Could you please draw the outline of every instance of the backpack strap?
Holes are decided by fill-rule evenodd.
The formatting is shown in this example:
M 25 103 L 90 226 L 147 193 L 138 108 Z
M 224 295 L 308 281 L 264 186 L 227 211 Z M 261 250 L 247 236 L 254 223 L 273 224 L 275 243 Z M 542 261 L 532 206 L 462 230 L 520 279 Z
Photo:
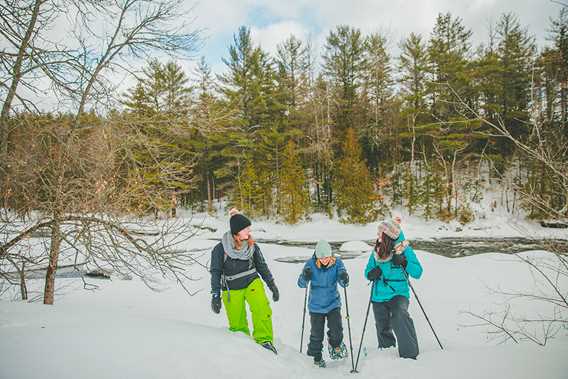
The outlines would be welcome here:
M 228 282 L 231 281 L 250 275 L 257 272 L 256 268 L 254 265 L 254 259 L 253 261 L 254 253 L 249 259 L 249 269 L 245 271 L 232 275 L 229 276 L 224 273 L 224 265 L 228 258 L 228 254 L 224 251 L 224 256 L 222 274 L 222 280 L 224 280 L 226 288 L 229 290 Z

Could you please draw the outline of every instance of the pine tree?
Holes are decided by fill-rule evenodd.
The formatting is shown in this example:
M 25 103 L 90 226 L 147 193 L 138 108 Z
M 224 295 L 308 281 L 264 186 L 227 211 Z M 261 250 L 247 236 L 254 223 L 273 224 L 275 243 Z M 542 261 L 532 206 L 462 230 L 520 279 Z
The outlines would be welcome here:
M 283 173 L 281 176 L 281 214 L 286 222 L 290 224 L 295 224 L 306 214 L 309 207 L 309 195 L 306 186 L 306 181 L 303 168 L 300 163 L 296 145 L 291 139 L 287 145 L 284 154 Z
M 162 113 L 167 113 L 179 116 L 187 116 L 190 106 L 192 89 L 189 83 L 189 79 L 178 64 L 174 62 L 170 62 L 163 64 L 156 59 L 151 59 L 143 69 L 144 74 L 135 87 L 127 93 L 125 101 L 123 103 L 128 110 L 136 112 L 144 111 L 146 114 L 150 112 L 153 114 Z
M 324 48 L 323 63 L 323 70 L 327 79 L 333 85 L 334 105 L 334 121 L 336 141 L 343 140 L 347 128 L 354 128 L 358 126 L 356 110 L 358 99 L 358 90 L 362 84 L 365 65 L 364 40 L 360 30 L 343 25 L 328 34 Z
M 126 93 L 124 104 L 126 109 L 123 124 L 127 133 L 132 133 L 134 138 L 128 139 L 131 143 L 128 147 L 128 166 L 131 174 L 141 178 L 137 191 L 147 194 L 146 203 L 137 205 L 139 208 L 159 210 L 166 210 L 172 208 L 172 198 L 190 191 L 194 184 L 194 173 L 193 168 L 196 155 L 195 142 L 188 124 L 189 102 L 191 91 L 187 78 L 180 67 L 172 62 L 165 65 L 156 60 L 151 60 L 143 70 L 144 74 L 133 89 Z
M 285 109 L 279 101 L 281 97 L 277 91 L 276 74 L 272 61 L 266 52 L 259 47 L 254 47 L 249 28 L 241 27 L 234 37 L 234 42 L 229 49 L 229 58 L 223 60 L 227 67 L 228 71 L 219 77 L 221 88 L 227 107 L 236 111 L 235 130 L 226 137 L 232 140 L 228 149 L 236 159 L 249 162 L 254 161 L 255 172 L 260 180 L 260 184 L 264 195 L 259 199 L 262 214 L 269 216 L 273 212 L 272 199 L 273 186 L 278 186 L 278 179 L 280 155 L 284 145 L 281 138 L 273 138 L 283 131 L 282 127 L 285 117 Z
M 399 82 L 401 86 L 401 93 L 404 104 L 404 114 L 410 117 L 414 126 L 422 124 L 431 120 L 428 107 L 426 101 L 427 96 L 428 66 L 428 57 L 425 44 L 424 46 L 421 36 L 411 33 L 409 37 L 400 45 L 401 53 L 399 59 L 399 69 L 400 75 Z
M 337 192 L 336 197 L 336 203 L 338 211 L 342 216 L 342 221 L 352 223 L 366 223 L 376 219 L 376 212 L 374 208 L 374 204 L 376 197 L 374 190 L 374 185 L 370 177 L 368 170 L 362 158 L 362 150 L 357 141 L 354 129 L 350 128 L 346 132 L 345 142 L 343 146 L 343 156 L 338 165 L 336 183 Z
M 476 145 L 478 136 L 475 132 L 479 129 L 481 123 L 474 118 L 475 114 L 469 110 L 475 108 L 476 99 L 473 82 L 473 67 L 471 63 L 470 39 L 472 34 L 463 24 L 459 17 L 453 17 L 449 13 L 438 16 L 428 47 L 433 84 L 430 86 L 432 115 L 435 121 L 432 125 L 425 125 L 423 131 L 427 131 L 433 135 L 432 143 L 438 159 L 442 162 L 445 171 L 446 205 L 447 217 L 458 208 L 456 192 L 459 188 L 456 184 L 456 170 L 461 162 L 467 157 L 466 152 Z M 452 210 L 452 200 L 455 204 Z
M 283 87 L 281 91 L 284 95 L 284 100 L 281 102 L 286 105 L 288 113 L 292 113 L 303 105 L 307 100 L 311 64 L 310 59 L 310 46 L 304 43 L 292 34 L 291 36 L 282 43 L 277 46 L 276 62 L 278 69 L 278 73 L 277 78 Z
M 391 142 L 389 138 L 392 134 L 392 126 L 389 122 L 388 108 L 392 108 L 393 82 L 390 57 L 386 49 L 387 39 L 379 34 L 372 34 L 366 38 L 365 45 L 366 64 L 364 74 L 362 101 L 365 105 L 366 109 L 359 110 L 366 113 L 365 124 L 359 134 L 366 160 L 372 172 L 377 173 L 380 160 L 390 158 L 388 154 Z
M 254 162 L 250 161 L 241 166 L 239 164 L 239 168 L 236 179 L 236 185 L 234 190 L 232 193 L 233 199 L 232 197 L 231 205 L 235 205 L 239 207 L 239 209 L 250 216 L 257 216 L 258 202 L 261 197 L 259 194 L 257 185 L 258 179 L 256 170 L 254 166 Z
M 170 61 L 161 68 L 163 92 L 163 110 L 168 113 L 173 114 L 187 116 L 191 106 L 192 87 L 190 85 L 190 80 L 179 65 Z
M 432 111 L 436 119 L 450 122 L 461 114 L 469 114 L 468 109 L 462 102 L 471 105 L 472 98 L 468 61 L 470 54 L 472 32 L 465 27 L 460 17 L 454 17 L 449 13 L 438 15 L 429 43 L 428 50 L 432 80 L 430 91 L 432 98 Z
M 405 171 L 405 187 L 404 195 L 409 212 L 413 213 L 420 204 L 426 201 L 427 212 L 429 212 L 429 203 L 421 197 L 421 186 L 414 170 L 416 160 L 415 156 L 422 151 L 423 159 L 428 160 L 432 154 L 432 131 L 438 128 L 430 124 L 432 120 L 426 99 L 427 95 L 427 86 L 429 65 L 426 47 L 422 40 L 421 36 L 411 33 L 409 37 L 401 43 L 401 54 L 399 58 L 399 66 L 400 74 L 399 81 L 401 85 L 402 109 L 403 123 L 399 128 L 399 136 L 402 145 L 407 147 L 406 154 L 410 161 Z
M 310 97 L 309 110 L 311 118 L 306 135 L 309 142 L 306 147 L 306 155 L 308 164 L 311 168 L 312 176 L 315 188 L 315 208 L 320 211 L 323 210 L 330 215 L 332 215 L 331 209 L 332 197 L 332 183 L 333 150 L 331 110 L 331 101 L 330 86 L 320 73 L 313 84 Z
M 123 102 L 123 104 L 129 111 L 142 117 L 151 113 L 150 108 L 148 102 L 148 98 L 142 81 L 138 81 L 135 87 L 134 87 L 128 91 Z
M 211 69 L 202 57 L 194 72 L 195 93 L 197 97 L 194 102 L 190 113 L 191 127 L 194 132 L 194 141 L 196 150 L 200 152 L 196 165 L 201 174 L 199 182 L 199 199 L 207 199 L 207 210 L 209 214 L 213 212 L 213 199 L 233 187 L 237 161 L 240 156 L 238 150 L 231 148 L 231 137 L 234 132 L 232 126 L 235 121 L 235 112 L 231 109 L 226 107 L 217 97 L 214 89 L 216 84 L 212 76 Z
M 500 106 L 499 113 L 506 127 L 514 137 L 523 137 L 527 135 L 526 123 L 529 119 L 529 108 L 531 81 L 531 70 L 534 60 L 535 48 L 534 39 L 526 30 L 522 28 L 517 18 L 512 13 L 502 15 L 497 24 L 496 30 L 497 38 L 497 53 L 501 68 L 501 76 L 499 80 L 500 89 L 499 94 Z M 500 154 L 509 154 L 513 146 L 504 139 L 500 139 L 501 147 Z
M 553 48 L 557 55 L 555 65 L 557 69 L 558 79 L 560 86 L 559 94 L 560 100 L 560 114 L 561 126 L 566 136 L 568 137 L 568 8 L 562 7 L 557 18 L 552 20 L 551 25 L 551 33 L 550 37 L 553 42 Z

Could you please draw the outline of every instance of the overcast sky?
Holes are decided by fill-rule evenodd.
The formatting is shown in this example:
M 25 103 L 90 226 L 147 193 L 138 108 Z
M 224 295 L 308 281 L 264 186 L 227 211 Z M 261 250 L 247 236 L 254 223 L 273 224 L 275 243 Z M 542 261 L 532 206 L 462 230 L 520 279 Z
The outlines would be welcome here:
M 350 1 L 330 0 L 203 0 L 194 4 L 194 13 L 197 27 L 205 29 L 204 45 L 199 54 L 205 57 L 216 73 L 225 69 L 221 59 L 228 56 L 228 48 L 232 41 L 233 35 L 241 25 L 250 27 L 254 38 L 264 49 L 273 52 L 276 46 L 292 33 L 303 39 L 310 39 L 316 48 L 321 47 L 330 30 L 341 24 L 346 24 L 360 29 L 365 33 L 379 31 L 386 35 L 390 42 L 391 52 L 396 52 L 398 43 L 411 32 L 420 33 L 427 37 L 432 30 L 437 14 L 448 12 L 463 19 L 464 24 L 473 31 L 473 43 L 476 45 L 487 40 L 489 24 L 497 20 L 503 12 L 512 12 L 517 15 L 520 21 L 536 38 L 540 47 L 546 43 L 551 17 L 557 17 L 561 5 L 548 0 L 354 0 Z
M 568 3 L 568 0 L 551 1 L 547 0 L 355 0 L 349 1 L 329 0 L 218 0 L 184 0 L 183 8 L 193 9 L 194 27 L 203 30 L 203 43 L 194 61 L 178 61 L 190 76 L 200 56 L 204 56 L 215 74 L 227 70 L 221 59 L 228 57 L 228 48 L 233 41 L 233 36 L 241 25 L 250 27 L 255 42 L 271 53 L 275 52 L 276 46 L 292 34 L 301 39 L 310 40 L 317 56 L 321 56 L 321 49 L 329 32 L 339 25 L 345 24 L 360 29 L 363 33 L 380 32 L 389 39 L 389 52 L 397 56 L 399 42 L 411 32 L 419 33 L 428 39 L 438 14 L 448 12 L 463 19 L 465 26 L 473 31 L 472 42 L 474 46 L 487 41 L 489 25 L 497 20 L 503 12 L 513 12 L 536 39 L 538 46 L 542 47 L 546 44 L 551 17 L 556 18 L 561 7 L 560 2 Z M 127 73 L 105 73 L 116 86 L 116 93 L 122 93 L 135 84 L 135 78 Z M 63 20 L 55 25 L 49 32 L 54 41 L 66 41 L 73 23 Z M 45 110 L 61 109 L 61 105 L 54 96 L 47 95 L 37 99 L 36 105 Z M 135 62 L 134 67 L 140 67 L 146 62 Z M 100 22 L 100 27 L 103 31 L 108 23 Z M 159 59 L 166 61 L 169 57 L 157 55 Z M 7 42 L 0 39 L 0 49 Z M 25 93 L 25 88 L 19 88 L 20 93 Z

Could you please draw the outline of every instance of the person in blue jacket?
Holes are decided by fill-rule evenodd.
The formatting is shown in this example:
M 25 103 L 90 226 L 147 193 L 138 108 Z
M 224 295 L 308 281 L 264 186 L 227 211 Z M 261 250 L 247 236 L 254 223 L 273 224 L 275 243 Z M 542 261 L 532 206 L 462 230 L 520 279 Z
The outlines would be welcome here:
M 408 275 L 416 279 L 421 277 L 423 269 L 412 248 L 406 240 L 398 222 L 388 220 L 380 223 L 378 229 L 378 238 L 375 246 L 370 255 L 365 271 L 365 275 L 372 283 L 373 287 L 371 297 L 376 326 L 379 349 L 393 347 L 398 343 L 399 357 L 415 359 L 419 353 L 418 341 L 413 321 L 408 312 L 409 300 L 409 292 Z
M 337 288 L 337 284 L 343 287 L 347 287 L 349 283 L 349 277 L 341 258 L 333 256 L 331 248 L 328 242 L 322 240 L 317 243 L 314 255 L 305 264 L 303 270 L 298 279 L 298 286 L 305 289 L 311 280 L 308 307 L 310 314 L 311 329 L 307 355 L 313 357 L 315 366 L 325 367 L 325 362 L 322 357 L 325 321 L 327 318 L 329 353 L 331 359 L 339 359 L 347 357 L 347 350 L 343 340 L 343 331 L 341 315 L 341 305 L 340 296 Z

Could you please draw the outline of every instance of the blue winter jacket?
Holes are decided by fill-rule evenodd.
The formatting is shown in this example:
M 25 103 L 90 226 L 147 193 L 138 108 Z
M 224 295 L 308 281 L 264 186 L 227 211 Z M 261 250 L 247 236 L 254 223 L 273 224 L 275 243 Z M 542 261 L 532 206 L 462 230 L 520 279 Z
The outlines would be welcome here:
M 377 262 L 375 258 L 374 250 L 372 250 L 365 270 L 365 277 L 367 277 L 368 272 L 378 266 L 382 269 L 382 274 L 380 278 L 375 281 L 371 299 L 374 302 L 383 302 L 388 301 L 399 294 L 409 299 L 409 286 L 403 270 L 402 266 L 394 266 L 390 260 L 383 262 Z M 408 263 L 405 271 L 412 277 L 418 279 L 422 276 L 423 269 L 412 248 L 409 244 L 403 251 Z M 394 244 L 397 244 L 405 240 L 404 234 L 401 231 L 400 235 Z
M 312 274 L 309 295 L 308 308 L 311 313 L 315 313 L 326 314 L 332 310 L 341 306 L 340 294 L 337 289 L 337 284 L 343 287 L 347 287 L 345 283 L 339 279 L 340 273 L 346 270 L 341 258 L 336 257 L 336 263 L 329 267 L 318 268 L 316 264 L 316 258 L 314 256 L 305 263 L 304 268 L 298 279 L 298 286 L 305 289 L 308 283 L 304 276 L 303 272 L 306 267 L 310 267 Z

